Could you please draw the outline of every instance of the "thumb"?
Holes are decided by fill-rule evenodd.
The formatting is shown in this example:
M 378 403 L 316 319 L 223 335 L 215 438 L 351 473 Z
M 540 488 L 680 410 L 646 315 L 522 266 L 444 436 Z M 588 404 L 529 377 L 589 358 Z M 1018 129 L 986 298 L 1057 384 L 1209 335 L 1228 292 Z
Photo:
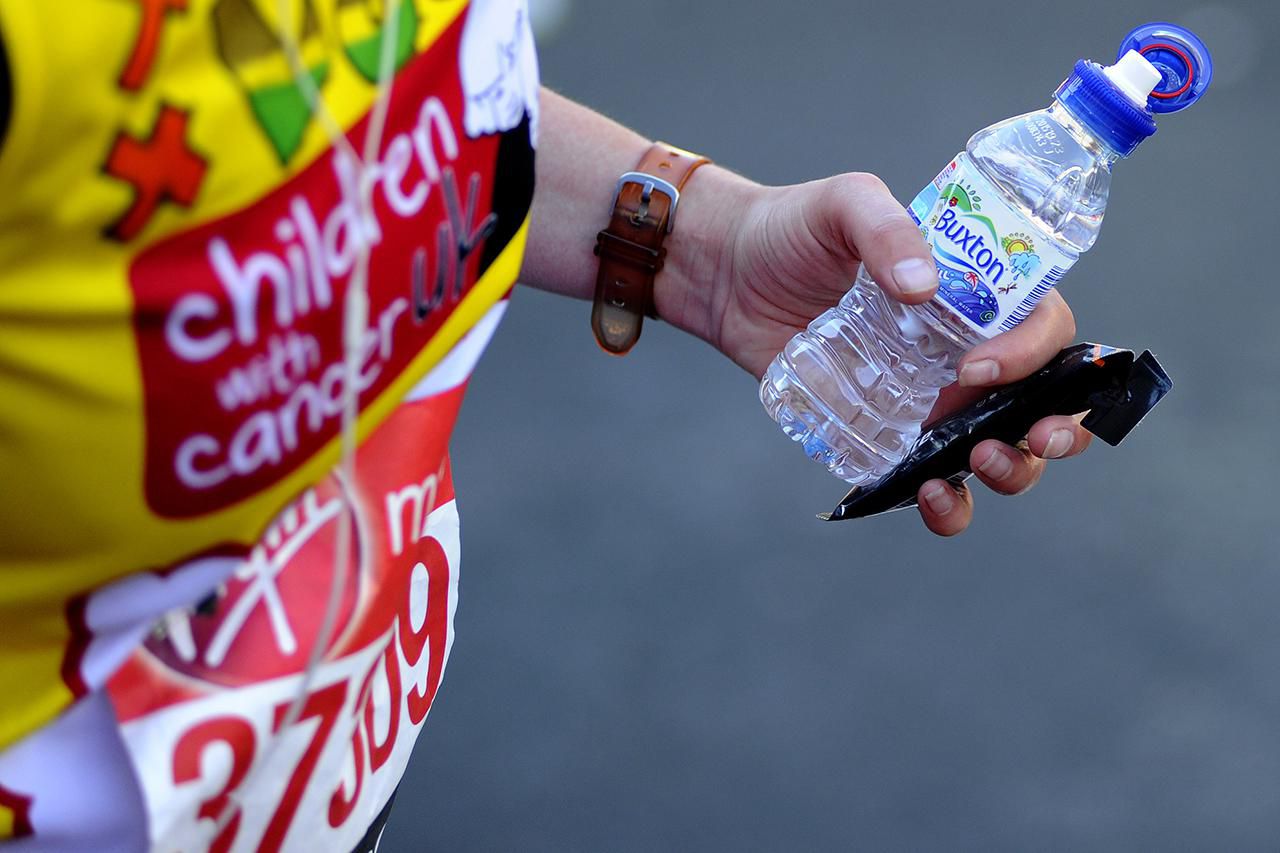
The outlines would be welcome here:
M 862 262 L 878 285 L 897 301 L 912 304 L 924 303 L 933 296 L 938 286 L 937 270 L 928 246 L 914 221 L 879 177 L 866 173 L 852 173 L 829 179 L 823 206 L 827 222 Z

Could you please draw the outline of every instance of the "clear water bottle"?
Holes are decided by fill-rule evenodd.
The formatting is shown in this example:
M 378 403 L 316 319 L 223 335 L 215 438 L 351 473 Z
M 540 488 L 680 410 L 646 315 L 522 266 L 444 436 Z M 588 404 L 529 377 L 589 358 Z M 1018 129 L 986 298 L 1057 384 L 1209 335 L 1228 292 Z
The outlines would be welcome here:
M 955 382 L 957 361 L 973 346 L 1020 323 L 1097 238 L 1108 200 L 1112 166 L 1157 130 L 1153 114 L 1182 110 L 1202 96 L 1212 77 L 1211 57 L 1198 36 L 1174 24 L 1154 23 L 1137 28 L 1125 38 L 1115 66 L 1079 61 L 1047 109 L 1009 119 L 975 133 L 965 148 L 912 203 L 908 209 L 932 249 L 939 276 L 938 296 L 924 305 L 906 306 L 888 299 L 864 270 L 842 300 L 792 339 L 767 370 L 760 388 L 761 402 L 785 433 L 837 476 L 855 485 L 872 482 L 890 471 L 911 448 L 942 387 Z

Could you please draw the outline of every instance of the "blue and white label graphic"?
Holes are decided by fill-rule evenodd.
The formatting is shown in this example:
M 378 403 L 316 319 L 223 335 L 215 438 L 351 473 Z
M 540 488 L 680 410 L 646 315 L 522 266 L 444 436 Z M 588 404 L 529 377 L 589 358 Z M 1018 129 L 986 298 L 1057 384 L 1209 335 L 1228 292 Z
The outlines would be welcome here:
M 1030 314 L 1041 298 L 1053 288 L 1077 259 L 1045 239 L 1018 213 L 1005 206 L 994 186 L 974 168 L 963 153 L 950 163 L 913 201 L 908 209 L 930 245 L 939 274 L 939 296 L 970 327 L 987 338 L 1012 328 Z

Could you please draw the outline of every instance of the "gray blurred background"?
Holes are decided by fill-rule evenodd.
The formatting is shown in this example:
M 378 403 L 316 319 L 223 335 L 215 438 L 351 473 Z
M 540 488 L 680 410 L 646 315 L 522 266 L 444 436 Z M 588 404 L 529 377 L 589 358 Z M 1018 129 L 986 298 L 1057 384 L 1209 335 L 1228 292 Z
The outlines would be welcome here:
M 504 326 L 477 371 L 453 445 L 465 536 L 461 607 L 447 679 L 403 785 L 383 849 L 602 851 L 697 850 L 1280 850 L 1280 443 L 1280 296 L 1265 258 L 1275 244 L 1272 202 L 1280 75 L 1270 50 L 1280 38 L 1280 7 L 1264 0 L 1205 5 L 1184 0 L 987 3 L 718 0 L 536 0 L 545 83 L 652 135 L 704 153 L 763 182 L 796 182 L 854 169 L 877 172 L 906 201 L 983 125 L 1042 106 L 1079 56 L 1110 60 L 1131 25 L 1164 18 L 1197 27 L 1214 53 L 1217 77 L 1202 105 L 1161 121 L 1161 131 L 1118 169 L 1104 236 L 1063 285 L 1085 339 L 1157 351 L 1177 382 L 1176 390 L 1121 450 L 1099 444 L 1083 458 L 1056 465 L 1036 491 L 1016 500 L 980 492 L 974 526 L 956 541 L 928 536 L 913 513 L 828 527 L 814 520 L 844 489 L 785 439 L 759 407 L 753 380 L 706 346 L 655 323 L 630 358 L 610 360 L 594 346 L 585 305 L 519 289 Z

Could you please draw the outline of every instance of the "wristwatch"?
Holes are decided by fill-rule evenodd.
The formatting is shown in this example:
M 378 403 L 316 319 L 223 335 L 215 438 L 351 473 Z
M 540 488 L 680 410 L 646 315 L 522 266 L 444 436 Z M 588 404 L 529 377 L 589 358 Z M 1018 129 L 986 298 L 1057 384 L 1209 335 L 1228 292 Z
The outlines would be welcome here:
M 663 242 L 673 228 L 681 191 L 696 169 L 709 162 L 708 158 L 659 142 L 651 146 L 634 171 L 623 174 L 617 182 L 609 226 L 598 233 L 595 253 L 600 260 L 592 314 L 592 328 L 599 345 L 610 354 L 625 355 L 639 339 L 644 316 L 657 317 L 653 297 L 654 280 L 663 267 L 666 253 Z

